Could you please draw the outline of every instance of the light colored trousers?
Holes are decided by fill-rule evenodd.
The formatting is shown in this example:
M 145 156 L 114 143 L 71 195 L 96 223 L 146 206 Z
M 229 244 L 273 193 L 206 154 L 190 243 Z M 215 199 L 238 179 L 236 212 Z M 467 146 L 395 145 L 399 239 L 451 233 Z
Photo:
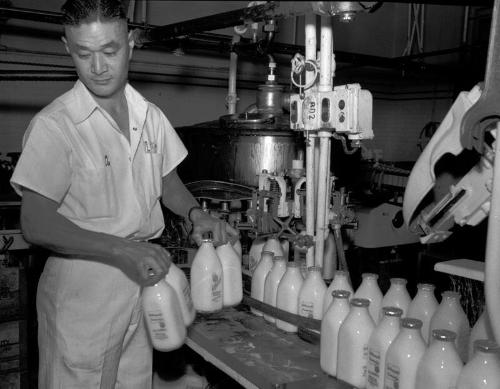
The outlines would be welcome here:
M 152 372 L 152 350 L 142 316 L 141 297 L 141 287 L 126 277 L 118 268 L 90 261 L 49 257 L 39 282 L 37 296 L 39 359 L 39 389 L 94 389 L 150 389 Z

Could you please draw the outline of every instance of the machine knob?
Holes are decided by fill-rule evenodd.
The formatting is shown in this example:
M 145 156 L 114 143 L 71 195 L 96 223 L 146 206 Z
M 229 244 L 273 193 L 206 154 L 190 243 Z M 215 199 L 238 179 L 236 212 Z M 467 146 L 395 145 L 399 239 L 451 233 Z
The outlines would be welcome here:
M 402 227 L 404 223 L 403 213 L 402 210 L 399 210 L 395 215 L 392 220 L 392 223 L 393 227 L 398 229 Z

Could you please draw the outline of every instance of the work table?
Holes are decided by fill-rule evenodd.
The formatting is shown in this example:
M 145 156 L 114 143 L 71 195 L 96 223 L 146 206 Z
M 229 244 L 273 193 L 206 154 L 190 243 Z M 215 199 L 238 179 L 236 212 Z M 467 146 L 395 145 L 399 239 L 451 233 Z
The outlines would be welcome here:
M 274 325 L 257 316 L 253 315 L 245 305 L 241 305 L 235 308 L 227 308 L 219 312 L 208 315 L 198 315 L 194 323 L 190 326 L 186 343 L 189 347 L 230 376 L 246 388 L 281 388 L 314 389 L 318 388 L 345 389 L 350 389 L 350 386 L 326 375 L 320 368 L 319 359 L 319 345 L 310 343 L 303 340 L 295 334 L 289 334 L 277 329 Z

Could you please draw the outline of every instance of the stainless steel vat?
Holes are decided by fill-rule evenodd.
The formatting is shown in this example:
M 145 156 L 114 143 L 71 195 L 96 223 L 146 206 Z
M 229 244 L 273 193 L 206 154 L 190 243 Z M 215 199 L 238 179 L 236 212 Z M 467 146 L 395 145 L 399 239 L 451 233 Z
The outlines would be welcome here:
M 258 183 L 258 174 L 264 169 L 271 173 L 284 171 L 292 167 L 292 160 L 296 158 L 300 150 L 304 150 L 304 141 L 301 134 L 291 131 L 286 127 L 287 121 L 279 116 L 257 113 L 253 114 L 228 115 L 221 117 L 220 121 L 209 122 L 187 127 L 177 128 L 178 133 L 189 151 L 187 159 L 179 166 L 179 174 L 185 183 L 200 180 L 214 180 L 227 181 L 257 187 Z

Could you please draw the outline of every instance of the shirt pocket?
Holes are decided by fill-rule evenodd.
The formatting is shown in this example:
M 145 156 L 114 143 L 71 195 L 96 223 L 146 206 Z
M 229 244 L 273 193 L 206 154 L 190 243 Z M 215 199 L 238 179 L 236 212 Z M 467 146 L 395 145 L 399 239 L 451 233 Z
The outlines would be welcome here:
M 80 216 L 86 219 L 91 219 L 108 218 L 116 216 L 118 208 L 115 184 L 113 177 L 113 173 L 111 167 L 100 167 L 96 168 L 80 168 L 76 169 L 74 179 L 71 190 L 72 194 L 79 205 L 79 210 Z

